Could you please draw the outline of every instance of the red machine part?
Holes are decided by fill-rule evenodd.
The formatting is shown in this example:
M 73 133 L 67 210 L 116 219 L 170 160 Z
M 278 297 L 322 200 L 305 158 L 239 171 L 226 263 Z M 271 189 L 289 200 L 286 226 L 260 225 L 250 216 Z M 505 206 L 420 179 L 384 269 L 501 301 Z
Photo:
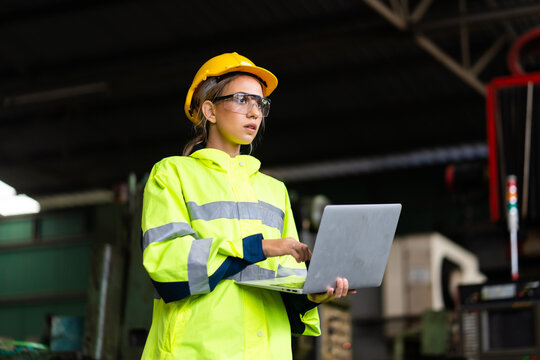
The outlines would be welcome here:
M 500 190 L 498 158 L 497 139 L 497 128 L 496 123 L 497 109 L 499 105 L 497 99 L 497 94 L 500 89 L 516 86 L 526 86 L 530 81 L 534 84 L 540 83 L 540 73 L 527 74 L 497 78 L 493 79 L 487 86 L 486 109 L 488 154 L 489 174 L 489 187 L 490 209 L 491 220 L 495 222 L 501 219 L 500 198 Z
M 514 75 L 522 75 L 526 74 L 521 62 L 521 53 L 524 47 L 531 42 L 536 39 L 540 39 L 540 27 L 536 27 L 518 37 L 516 41 L 512 45 L 509 52 L 507 57 L 507 61 L 510 72 Z

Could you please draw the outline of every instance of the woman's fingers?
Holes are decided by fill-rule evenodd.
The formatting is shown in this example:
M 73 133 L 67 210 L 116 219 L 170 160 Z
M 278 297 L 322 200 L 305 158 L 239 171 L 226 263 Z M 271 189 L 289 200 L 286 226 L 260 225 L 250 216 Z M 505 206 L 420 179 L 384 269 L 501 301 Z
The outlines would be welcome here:
M 327 293 L 326 293 L 328 296 L 328 298 L 332 298 L 333 294 L 334 296 L 335 289 L 330 287 L 327 289 Z
M 304 244 L 300 244 L 302 245 L 302 254 L 303 260 L 301 261 L 307 261 L 311 259 L 311 252 L 308 246 Z
M 349 290 L 349 284 L 347 278 L 336 278 L 336 287 L 334 288 L 328 287 L 326 293 L 314 294 L 308 294 L 310 300 L 315 302 L 322 303 L 328 302 L 338 298 L 344 297 L 349 294 L 356 294 L 357 292 L 355 289 Z
M 311 252 L 306 244 L 301 243 L 293 239 L 292 240 L 293 242 L 291 243 L 290 248 L 290 254 L 294 257 L 297 262 L 304 262 L 310 259 L 311 257 Z
M 342 296 L 346 296 L 348 293 L 349 286 L 348 281 L 348 279 L 344 278 L 343 281 L 343 287 Z
M 292 255 L 298 263 L 302 261 L 302 260 L 299 243 L 295 241 L 291 242 L 290 243 L 290 255 Z
M 343 279 L 341 278 L 337 278 L 336 281 L 336 287 L 334 297 L 337 298 L 338 298 L 342 297 L 343 293 Z
M 301 243 L 295 239 L 290 237 L 279 239 L 266 239 L 262 241 L 262 248 L 264 253 L 266 257 L 272 257 L 286 255 L 290 255 L 294 257 L 297 262 L 303 262 L 311 259 L 311 252 L 306 244 Z
M 345 278 L 339 278 L 339 276 L 336 280 L 336 286 L 335 291 L 333 297 L 336 298 L 340 298 L 345 296 L 349 293 L 348 288 L 349 287 L 348 280 Z

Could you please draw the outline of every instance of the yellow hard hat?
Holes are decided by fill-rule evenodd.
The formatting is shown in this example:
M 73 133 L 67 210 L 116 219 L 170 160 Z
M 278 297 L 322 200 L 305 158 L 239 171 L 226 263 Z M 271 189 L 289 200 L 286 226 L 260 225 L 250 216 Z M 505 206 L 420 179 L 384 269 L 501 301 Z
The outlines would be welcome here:
M 278 81 L 275 75 L 263 68 L 255 66 L 253 62 L 247 58 L 235 52 L 218 55 L 212 58 L 202 65 L 196 74 L 190 87 L 187 94 L 184 108 L 187 116 L 194 123 L 198 122 L 194 115 L 192 107 L 191 108 L 193 96 L 200 84 L 209 77 L 218 76 L 232 72 L 243 72 L 255 75 L 263 81 L 263 93 L 265 97 L 269 96 L 277 86 Z

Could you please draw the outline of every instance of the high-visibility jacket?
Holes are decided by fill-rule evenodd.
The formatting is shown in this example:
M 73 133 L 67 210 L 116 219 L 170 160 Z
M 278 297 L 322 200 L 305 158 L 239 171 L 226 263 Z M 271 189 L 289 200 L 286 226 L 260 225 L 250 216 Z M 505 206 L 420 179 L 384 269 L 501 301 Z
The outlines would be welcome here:
M 204 148 L 189 155 L 165 158 L 154 166 L 145 187 L 142 219 L 143 241 L 143 263 L 156 289 L 152 323 L 143 354 L 143 359 L 292 359 L 291 335 L 320 335 L 318 314 L 315 303 L 309 301 L 306 296 L 242 286 L 234 282 L 239 279 L 257 279 L 306 273 L 305 264 L 296 262 L 291 255 L 266 258 L 262 250 L 262 239 L 298 238 L 286 188 L 282 182 L 259 172 L 260 162 L 252 156 L 240 155 L 233 158 L 218 149 Z

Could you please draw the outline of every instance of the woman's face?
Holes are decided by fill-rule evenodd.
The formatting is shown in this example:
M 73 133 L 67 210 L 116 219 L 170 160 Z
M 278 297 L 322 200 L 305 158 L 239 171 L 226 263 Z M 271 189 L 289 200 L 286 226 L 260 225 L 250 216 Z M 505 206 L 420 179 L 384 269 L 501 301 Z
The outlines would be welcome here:
M 231 98 L 215 102 L 215 116 L 212 122 L 216 131 L 210 134 L 220 136 L 220 142 L 224 142 L 229 146 L 248 145 L 255 139 L 261 124 L 263 117 L 261 110 L 255 103 L 245 108 L 249 110 L 245 115 L 240 112 L 230 111 L 240 104 L 236 103 L 232 103 L 238 100 Z M 263 92 L 262 87 L 258 80 L 248 75 L 241 75 L 231 80 L 225 87 L 220 97 L 233 94 L 247 94 L 263 96 Z

